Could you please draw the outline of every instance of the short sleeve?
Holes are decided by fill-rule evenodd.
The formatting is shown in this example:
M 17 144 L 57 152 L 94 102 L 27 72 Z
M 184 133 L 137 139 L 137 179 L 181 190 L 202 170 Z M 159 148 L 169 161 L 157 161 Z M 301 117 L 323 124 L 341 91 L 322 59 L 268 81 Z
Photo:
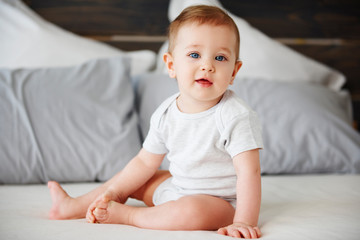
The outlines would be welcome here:
M 168 152 L 167 148 L 166 147 L 161 133 L 158 127 L 160 123 L 161 116 L 157 116 L 158 112 L 156 111 L 152 116 L 151 118 L 149 131 L 145 139 L 143 144 L 143 148 L 148 151 L 155 154 L 164 154 Z
M 254 111 L 249 111 L 233 118 L 225 127 L 222 136 L 223 140 L 224 139 L 226 151 L 230 154 L 232 158 L 238 154 L 246 151 L 256 149 L 263 148 L 263 145 L 261 133 L 261 126 L 257 115 Z

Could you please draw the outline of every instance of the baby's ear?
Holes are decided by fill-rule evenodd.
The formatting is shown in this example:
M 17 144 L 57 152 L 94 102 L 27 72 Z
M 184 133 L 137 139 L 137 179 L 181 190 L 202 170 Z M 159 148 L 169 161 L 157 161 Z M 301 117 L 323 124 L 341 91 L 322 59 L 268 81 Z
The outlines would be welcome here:
M 176 74 L 174 68 L 173 58 L 171 54 L 167 52 L 163 55 L 163 59 L 168 70 L 169 77 L 174 78 L 176 77 Z
M 242 65 L 242 61 L 238 60 L 239 61 L 236 61 L 234 69 L 232 75 L 232 80 L 230 84 L 232 84 L 236 75 L 241 67 Z

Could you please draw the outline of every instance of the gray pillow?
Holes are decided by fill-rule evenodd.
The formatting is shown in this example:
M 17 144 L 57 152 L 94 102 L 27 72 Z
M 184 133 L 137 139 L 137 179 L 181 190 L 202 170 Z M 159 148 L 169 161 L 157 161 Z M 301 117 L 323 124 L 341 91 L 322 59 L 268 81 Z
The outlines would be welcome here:
M 305 83 L 292 83 L 269 81 L 257 79 L 237 79 L 231 88 L 253 108 L 258 114 L 262 123 L 263 132 L 264 148 L 261 152 L 261 166 L 263 174 L 342 173 L 360 173 L 360 135 L 351 127 L 351 101 L 347 92 L 334 92 L 320 85 Z M 137 105 L 140 117 L 141 135 L 146 136 L 149 126 L 149 121 L 152 113 L 161 102 L 172 94 L 178 91 L 176 81 L 165 75 L 157 74 L 147 74 L 136 77 Z M 168 163 L 164 163 L 162 168 L 167 168 Z
M 123 56 L 114 58 L 93 60 L 77 66 L 73 67 L 38 69 L 22 69 L 16 70 L 0 69 L 0 164 L 0 183 L 38 183 L 54 180 L 62 182 L 94 181 L 95 180 L 104 181 L 108 179 L 121 169 L 139 150 L 141 146 L 137 125 L 138 118 L 133 106 L 134 94 L 129 78 L 129 60 Z

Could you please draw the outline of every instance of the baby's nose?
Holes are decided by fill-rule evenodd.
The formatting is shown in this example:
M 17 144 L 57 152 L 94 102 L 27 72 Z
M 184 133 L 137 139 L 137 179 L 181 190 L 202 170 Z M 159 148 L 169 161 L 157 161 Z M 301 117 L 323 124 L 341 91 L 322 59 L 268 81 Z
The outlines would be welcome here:
M 207 61 L 208 62 L 204 62 L 201 67 L 202 72 L 203 71 L 214 72 L 215 70 L 214 66 L 209 62 Z

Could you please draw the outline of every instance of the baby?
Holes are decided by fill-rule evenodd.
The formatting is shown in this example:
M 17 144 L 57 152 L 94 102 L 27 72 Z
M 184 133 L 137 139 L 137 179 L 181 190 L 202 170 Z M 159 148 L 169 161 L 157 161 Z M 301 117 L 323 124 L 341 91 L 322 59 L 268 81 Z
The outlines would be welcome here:
M 239 60 L 239 47 L 240 39 L 238 30 L 234 22 L 227 14 L 217 7 L 200 5 L 186 8 L 169 26 L 169 50 L 163 57 L 170 77 L 177 80 L 179 92 L 163 102 L 153 114 L 148 134 L 138 155 L 133 158 L 122 171 L 96 189 L 80 197 L 72 198 L 65 192 L 57 182 L 48 182 L 53 204 L 50 214 L 50 219 L 69 219 L 86 217 L 90 223 L 115 223 L 131 225 L 143 228 L 170 230 L 217 230 L 221 234 L 235 237 L 258 238 L 262 234 L 257 226 L 261 200 L 261 181 L 259 157 L 259 150 L 262 146 L 261 132 L 256 113 L 251 110 L 248 106 L 231 91 L 227 89 L 233 82 L 236 75 L 242 64 Z M 124 204 L 129 196 L 144 202 L 148 207 L 140 208 Z M 158 170 L 166 154 L 170 162 L 169 172 Z

